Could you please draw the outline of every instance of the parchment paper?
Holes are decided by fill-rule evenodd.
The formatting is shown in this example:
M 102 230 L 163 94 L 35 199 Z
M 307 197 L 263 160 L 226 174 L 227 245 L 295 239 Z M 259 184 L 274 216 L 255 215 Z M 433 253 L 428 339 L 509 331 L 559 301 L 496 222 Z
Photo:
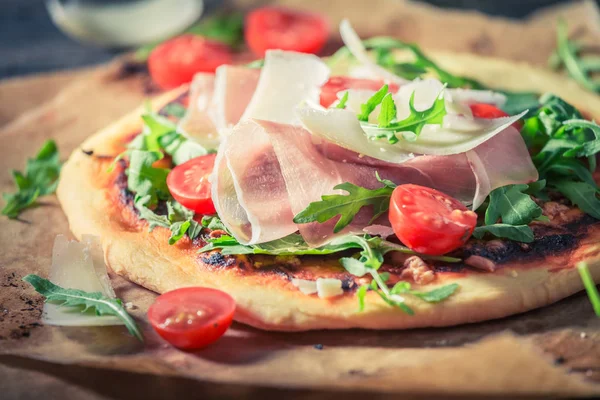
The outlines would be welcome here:
M 317 391 L 289 392 L 285 388 L 343 390 L 345 398 L 364 398 L 364 391 L 392 392 L 407 395 L 495 395 L 501 397 L 521 395 L 589 396 L 600 392 L 600 348 L 600 321 L 594 316 L 585 294 L 576 295 L 552 306 L 507 319 L 451 328 L 382 332 L 356 330 L 300 333 L 266 333 L 236 323 L 216 345 L 193 354 L 170 348 L 150 330 L 144 314 L 156 295 L 112 275 L 118 296 L 137 307 L 131 312 L 144 330 L 147 342 L 142 346 L 121 327 L 65 328 L 39 325 L 42 301 L 20 278 L 29 273 L 47 275 L 54 235 L 69 232 L 66 220 L 53 196 L 38 207 L 23 214 L 23 221 L 0 220 L 0 393 L 17 396 L 27 391 L 32 397 L 44 392 L 41 385 L 55 386 L 48 374 L 71 378 L 74 398 L 133 398 L 109 387 L 117 382 L 144 382 L 138 392 L 155 399 L 162 384 L 183 396 L 190 379 L 202 381 L 203 395 L 251 396 L 280 395 L 289 398 L 301 394 L 319 397 Z M 46 138 L 55 137 L 64 158 L 87 136 L 137 106 L 145 96 L 143 76 L 122 77 L 118 62 L 84 73 L 49 102 L 31 110 L 0 129 L 0 191 L 13 190 L 9 175 L 10 168 L 22 168 L 27 156 L 32 156 Z M 554 29 L 547 21 L 555 21 L 556 12 L 545 13 L 526 24 L 485 18 L 477 14 L 443 14 L 429 7 L 396 1 L 370 0 L 368 9 L 358 10 L 352 2 L 333 1 L 320 3 L 336 19 L 343 14 L 363 16 L 353 21 L 362 34 L 396 32 L 404 38 L 455 50 L 478 51 L 467 38 L 488 35 L 490 54 L 543 64 L 553 44 Z M 569 24 L 590 34 L 590 4 L 570 7 L 563 11 L 573 18 Z M 11 87 L 11 99 L 5 98 L 6 86 L 0 85 L 0 108 L 11 102 L 28 105 L 28 94 Z M 24 82 L 22 87 L 47 93 L 57 86 Z M 114 382 L 96 368 L 124 370 Z M 511 48 L 501 38 L 514 38 Z M 19 106 L 8 105 L 14 114 L 19 112 Z

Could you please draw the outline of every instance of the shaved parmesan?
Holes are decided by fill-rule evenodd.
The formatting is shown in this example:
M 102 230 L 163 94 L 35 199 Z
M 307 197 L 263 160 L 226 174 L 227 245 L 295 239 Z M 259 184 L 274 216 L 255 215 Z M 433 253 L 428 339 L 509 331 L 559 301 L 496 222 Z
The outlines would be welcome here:
M 307 295 L 311 295 L 312 294 L 317 293 L 317 285 L 316 281 L 299 279 L 295 278 L 291 280 L 292 284 L 298 288 L 301 292 Z
M 290 124 L 298 124 L 298 119 L 294 111 L 297 106 L 306 101 L 319 104 L 320 88 L 328 80 L 330 71 L 326 64 L 316 55 L 269 49 L 266 54 L 264 66 L 261 72 L 255 92 L 243 115 L 242 119 L 252 118 Z
M 340 24 L 340 34 L 345 45 L 355 58 L 366 68 L 372 71 L 374 75 L 386 80 L 397 83 L 404 83 L 408 81 L 390 72 L 379 65 L 369 58 L 368 54 L 359 37 L 352 27 L 348 20 L 344 19 Z
M 99 237 L 90 235 L 83 235 L 81 242 L 73 241 L 68 241 L 64 235 L 58 235 L 55 240 L 53 250 L 51 271 L 49 277 L 50 281 L 64 288 L 83 290 L 89 292 L 100 292 L 107 297 L 115 298 L 115 293 L 111 286 L 103 256 Z M 99 316 L 82 313 L 78 310 L 45 302 L 42 320 L 45 324 L 65 326 L 90 326 L 123 325 L 122 321 L 118 318 L 113 316 Z
M 298 114 L 305 127 L 314 135 L 344 148 L 384 161 L 394 163 L 402 163 L 413 158 L 410 153 L 430 155 L 450 155 L 463 153 L 472 149 L 485 142 L 501 132 L 520 119 L 526 112 L 510 117 L 491 119 L 475 119 L 469 120 L 466 116 L 450 115 L 445 116 L 443 125 L 425 125 L 416 141 L 407 140 L 401 135 L 397 135 L 400 141 L 392 145 L 383 140 L 371 140 L 365 135 L 365 130 L 377 131 L 386 129 L 368 125 L 361 125 L 354 113 L 348 110 L 332 109 L 325 111 L 305 107 L 298 110 Z
M 335 297 L 343 294 L 342 284 L 341 280 L 337 279 L 327 278 L 318 278 L 316 281 L 317 293 L 319 298 L 326 298 Z

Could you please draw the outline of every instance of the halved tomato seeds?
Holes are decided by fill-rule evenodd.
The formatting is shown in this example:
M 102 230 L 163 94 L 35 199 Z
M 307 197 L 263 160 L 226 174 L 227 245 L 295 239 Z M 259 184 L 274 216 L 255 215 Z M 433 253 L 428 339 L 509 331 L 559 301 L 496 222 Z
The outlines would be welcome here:
M 224 334 L 232 322 L 236 306 L 233 298 L 226 293 L 216 289 L 200 287 L 188 287 L 174 290 L 159 296 L 148 310 L 148 317 L 152 326 L 161 337 L 176 347 L 189 350 L 202 348 L 214 342 Z
M 173 197 L 181 204 L 187 208 L 192 210 L 199 214 L 212 214 L 216 213 L 215 207 L 211 197 L 211 184 L 208 178 L 213 171 L 216 154 L 210 154 L 195 158 L 174 168 L 167 177 L 167 185 Z
M 437 190 L 417 185 L 408 184 L 398 186 L 393 192 L 390 204 L 389 218 L 395 233 L 399 240 L 408 247 L 420 253 L 432 255 L 440 255 L 451 251 L 463 245 L 471 235 L 476 225 L 477 219 L 476 213 L 467 209 L 464 205 L 457 200 Z

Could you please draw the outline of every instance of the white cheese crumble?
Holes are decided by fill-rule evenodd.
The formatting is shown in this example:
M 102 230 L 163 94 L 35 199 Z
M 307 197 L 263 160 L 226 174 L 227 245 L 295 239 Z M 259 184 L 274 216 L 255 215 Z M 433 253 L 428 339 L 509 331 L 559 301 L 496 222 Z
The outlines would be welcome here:
M 341 280 L 337 279 L 325 278 L 318 278 L 316 281 L 317 293 L 320 298 L 326 298 L 338 296 L 343 294 L 342 284 Z

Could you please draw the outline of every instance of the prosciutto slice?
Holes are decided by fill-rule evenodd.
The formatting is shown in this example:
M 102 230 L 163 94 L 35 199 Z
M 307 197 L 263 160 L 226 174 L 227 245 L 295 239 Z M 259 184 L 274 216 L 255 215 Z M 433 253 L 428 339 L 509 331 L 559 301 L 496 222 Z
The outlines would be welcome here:
M 211 73 L 196 73 L 190 86 L 189 105 L 185 115 L 180 122 L 178 126 L 178 130 L 185 134 L 206 148 L 217 148 L 219 144 L 219 139 L 216 127 L 209 115 L 209 108 L 213 97 L 215 82 L 215 75 Z
M 273 240 L 299 230 L 306 242 L 316 247 L 336 237 L 332 232 L 336 219 L 324 223 L 294 224 L 293 217 L 323 195 L 343 192 L 332 190 L 335 185 L 345 182 L 372 189 L 381 186 L 375 176 L 375 171 L 398 184 L 413 183 L 436 188 L 464 202 L 479 206 L 491 189 L 511 183 L 527 183 L 537 179 L 537 173 L 528 155 L 524 155 L 517 146 L 521 145 L 527 151 L 519 134 L 514 128 L 510 128 L 469 152 L 450 156 L 418 156 L 398 165 L 360 155 L 329 143 L 315 143 L 309 130 L 296 126 L 254 119 L 238 124 L 221 149 L 221 161 L 217 163 L 213 177 L 213 199 L 224 222 L 240 242 L 253 244 Z M 360 233 L 369 223 L 371 211 L 363 210 L 352 224 L 339 234 Z M 516 153 L 508 161 L 501 155 L 510 149 Z M 235 200 L 230 199 L 234 191 Z
M 218 132 L 224 135 L 235 125 L 240 121 L 253 96 L 257 86 L 261 72 L 260 70 L 241 66 L 224 65 L 217 68 L 215 75 L 215 93 L 213 97 L 209 113 Z

